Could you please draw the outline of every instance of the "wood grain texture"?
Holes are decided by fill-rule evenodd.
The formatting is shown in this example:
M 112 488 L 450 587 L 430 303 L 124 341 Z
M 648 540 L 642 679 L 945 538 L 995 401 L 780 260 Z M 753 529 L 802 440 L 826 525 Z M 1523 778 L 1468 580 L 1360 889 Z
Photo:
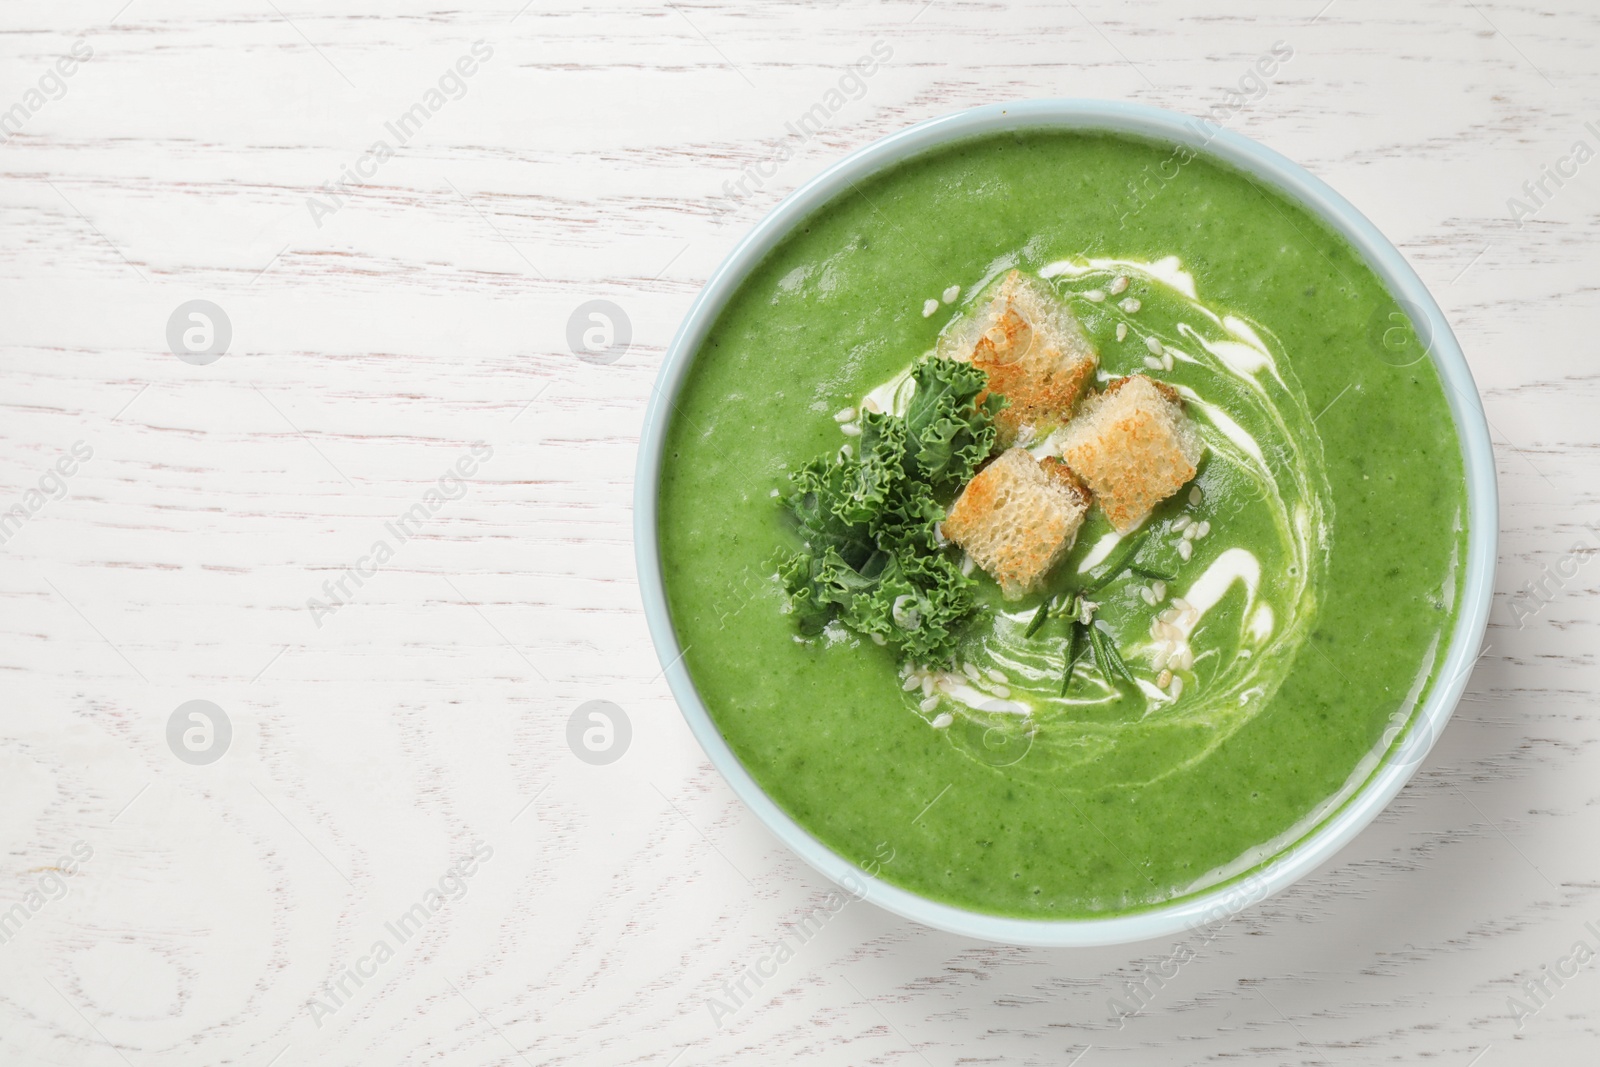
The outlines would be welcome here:
M 1585 966 L 1520 1026 L 1506 1000 L 1600 924 L 1596 563 L 1561 564 L 1598 521 L 1595 322 L 1600 162 L 1587 163 L 1519 226 L 1506 203 L 1600 121 L 1599 14 L 1591 5 L 1297 0 L 1282 4 L 898 2 L 478 5 L 272 0 L 14 0 L 0 15 L 0 110 L 24 102 L 80 36 L 93 54 L 0 145 L 0 513 L 16 504 L 78 440 L 94 453 L 0 548 L 0 910 L 22 901 L 26 913 L 0 946 L 0 1062 L 22 1064 L 732 1064 L 1591 1064 L 1599 1040 L 1600 965 Z M 1106 1005 L 1172 945 L 1067 952 L 997 947 L 937 934 L 861 904 L 845 907 L 720 1028 L 708 1000 L 779 941 L 828 891 L 745 811 L 702 757 L 666 690 L 642 620 L 631 550 L 631 480 L 640 423 L 664 347 L 700 284 L 755 218 L 842 153 L 922 118 L 1011 97 L 1099 95 L 1200 113 L 1217 105 L 1276 40 L 1295 57 L 1229 124 L 1307 165 L 1357 204 L 1401 247 L 1439 299 L 1466 349 L 1493 424 L 1502 495 L 1501 599 L 1465 704 L 1417 777 L 1376 824 L 1317 874 L 1233 921 L 1119 1028 Z M 494 54 L 331 214 L 308 207 L 480 40 Z M 493 850 L 450 900 L 326 1016 L 309 1005 L 480 842 Z M 568 716 L 596 698 L 623 706 L 634 729 L 628 754 L 608 767 L 579 762 L 565 743 Z M 165 340 L 169 315 L 191 298 L 215 301 L 234 329 L 228 354 L 206 367 L 177 360 Z M 192 698 L 224 708 L 234 737 L 219 763 L 191 767 L 167 748 L 168 716 Z M 567 318 L 591 298 L 625 308 L 634 343 L 614 364 L 586 364 L 567 350 Z M 809 140 L 787 130 L 877 40 L 894 56 Z M 493 454 L 403 541 L 386 533 L 478 440 Z M 394 554 L 319 626 L 305 603 L 387 537 Z M 1557 567 L 1574 572 L 1535 614 L 1512 610 L 1515 591 Z M 732 202 L 723 186 L 787 146 L 795 158 Z M 58 891 L 53 868 L 76 841 L 93 851 Z

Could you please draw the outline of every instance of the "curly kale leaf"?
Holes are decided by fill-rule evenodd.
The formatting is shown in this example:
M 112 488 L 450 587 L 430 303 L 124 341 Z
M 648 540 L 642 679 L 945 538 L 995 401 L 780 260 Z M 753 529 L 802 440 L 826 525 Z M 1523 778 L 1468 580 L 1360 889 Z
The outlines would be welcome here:
M 859 567 L 877 548 L 865 522 L 852 519 L 851 515 L 870 508 L 872 494 L 862 494 L 854 464 L 837 460 L 815 460 L 794 474 L 792 480 L 796 490 L 784 501 L 796 520 L 798 531 L 809 552 L 817 553 L 832 550 L 841 556 L 849 566 Z
M 966 482 L 993 450 L 996 434 L 993 418 L 1004 402 L 991 394 L 980 406 L 974 399 L 986 386 L 987 374 L 969 364 L 945 359 L 927 359 L 914 369 L 916 386 L 905 417 L 908 456 L 914 461 L 914 473 L 933 486 L 945 488 Z
M 833 620 L 861 635 L 882 637 L 885 643 L 922 663 L 946 659 L 975 606 L 975 581 L 961 573 L 957 565 L 945 555 L 900 557 L 886 552 L 874 556 L 865 572 L 849 566 L 833 549 L 818 554 L 796 553 L 780 567 L 780 575 L 789 593 L 797 627 L 804 636 L 816 636 Z
M 863 415 L 856 456 L 843 454 L 810 462 L 793 476 L 794 490 L 785 500 L 804 548 L 783 561 L 779 568 L 800 633 L 813 637 L 834 621 L 924 662 L 948 658 L 976 606 L 974 581 L 960 572 L 949 549 L 941 545 L 935 529 L 946 513 L 935 493 L 948 492 L 968 480 L 992 450 L 996 434 L 991 420 L 1001 401 L 975 402 L 986 383 L 983 373 L 964 364 L 928 358 L 914 369 L 915 391 L 905 417 L 872 412 Z

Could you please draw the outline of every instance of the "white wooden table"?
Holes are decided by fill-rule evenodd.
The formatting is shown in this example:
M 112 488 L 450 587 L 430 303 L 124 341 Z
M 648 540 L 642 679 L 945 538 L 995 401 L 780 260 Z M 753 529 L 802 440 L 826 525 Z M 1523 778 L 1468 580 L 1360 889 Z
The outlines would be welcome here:
M 1594 341 L 1600 164 L 1571 156 L 1575 140 L 1600 151 L 1599 19 L 1592 5 L 1346 0 L 1197 6 L 1181 3 L 608 4 L 509 1 L 464 9 L 365 0 L 10 0 L 0 34 L 0 411 L 0 1064 L 98 1065 L 930 1063 L 1588 1064 L 1596 1061 L 1600 963 L 1582 965 L 1524 1019 L 1507 1002 L 1581 940 L 1600 949 L 1600 726 L 1595 711 L 1598 566 L 1569 546 L 1600 543 Z M 1453 321 L 1485 394 L 1503 492 L 1501 598 L 1466 703 L 1416 779 L 1369 831 L 1311 879 L 1238 918 L 1118 1028 L 1107 1003 L 1174 951 L 1169 943 L 1077 952 L 999 948 L 924 930 L 862 904 L 842 909 L 731 1017 L 714 1020 L 711 1003 L 829 891 L 756 823 L 707 764 L 665 688 L 642 621 L 631 550 L 631 487 L 638 428 L 664 346 L 699 285 L 746 228 L 782 196 L 844 152 L 922 118 L 1007 97 L 1095 95 L 1203 112 L 1222 105 L 1276 40 L 1295 54 L 1227 123 L 1304 163 L 1364 209 L 1412 260 Z M 568 747 L 568 719 L 592 699 L 623 708 L 632 737 L 620 760 L 591 766 Z M 567 321 L 591 299 L 624 309 L 632 344 L 609 362 L 573 356 Z M 875 42 L 891 54 L 870 77 L 827 95 Z M 805 139 L 787 126 L 822 102 L 829 122 Z M 1545 574 L 1547 607 L 1511 597 Z M 201 720 L 173 715 L 195 699 L 222 710 Z

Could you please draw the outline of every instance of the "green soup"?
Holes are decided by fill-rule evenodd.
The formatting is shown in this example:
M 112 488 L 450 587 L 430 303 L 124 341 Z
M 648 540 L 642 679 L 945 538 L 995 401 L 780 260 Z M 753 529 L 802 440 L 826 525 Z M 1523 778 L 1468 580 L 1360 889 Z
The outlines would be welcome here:
M 1090 917 L 1145 908 L 1236 876 L 1310 830 L 1370 774 L 1392 731 L 1424 696 L 1447 652 L 1467 538 L 1461 453 L 1441 381 L 1393 299 L 1353 250 L 1311 215 L 1241 174 L 1179 148 L 1108 135 L 1048 132 L 980 138 L 923 155 L 857 187 L 810 217 L 753 271 L 712 328 L 677 397 L 660 476 L 659 549 L 671 616 L 690 676 L 729 745 L 772 798 L 827 846 L 907 890 L 980 912 L 1032 918 Z M 1208 447 L 1197 479 L 1152 514 L 1144 557 L 1171 576 L 1168 591 L 1130 574 L 1097 593 L 1102 618 L 1142 678 L 1148 699 L 1087 680 L 1059 695 L 1066 632 L 1023 633 L 1044 597 L 1006 603 L 980 574 L 980 611 L 959 657 L 994 706 L 931 699 L 892 650 L 834 628 L 811 639 L 796 632 L 773 561 L 797 542 L 778 500 L 802 463 L 850 444 L 835 415 L 885 391 L 1007 269 L 1046 279 L 1100 350 L 1100 378 L 1144 372 L 1180 390 Z M 1155 621 L 1185 592 L 1201 610 L 1181 672 L 1191 683 L 1171 698 L 1153 687 Z M 1057 573 L 1056 589 L 1115 549 L 1107 523 L 1093 513 Z

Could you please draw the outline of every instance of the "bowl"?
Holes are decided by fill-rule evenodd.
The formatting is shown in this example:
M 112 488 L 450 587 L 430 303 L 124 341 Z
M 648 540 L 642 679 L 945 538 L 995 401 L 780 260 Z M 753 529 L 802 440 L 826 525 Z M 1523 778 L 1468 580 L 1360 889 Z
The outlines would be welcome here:
M 1161 938 L 1225 922 L 1242 909 L 1286 888 L 1331 858 L 1373 820 L 1408 781 L 1445 727 L 1467 683 L 1491 607 L 1496 555 L 1498 509 L 1495 465 L 1482 404 L 1462 351 L 1436 303 L 1405 259 L 1355 207 L 1302 167 L 1251 139 L 1180 114 L 1127 102 L 1040 99 L 985 106 L 922 122 L 864 147 L 830 167 L 784 199 L 727 256 L 695 299 L 665 356 L 642 429 L 635 488 L 635 550 L 646 619 L 669 685 L 691 730 L 716 768 L 760 821 L 805 862 L 854 896 L 927 926 L 986 941 L 1033 946 L 1100 946 Z M 1469 533 L 1460 611 L 1432 689 L 1364 780 L 1360 780 L 1293 840 L 1225 883 L 1139 911 L 1099 918 L 1041 920 L 989 915 L 925 898 L 873 876 L 821 843 L 770 799 L 726 744 L 688 674 L 670 618 L 657 544 L 657 491 L 665 435 L 677 393 L 706 333 L 749 272 L 798 222 L 862 179 L 940 145 L 996 132 L 1040 128 L 1111 132 L 1184 145 L 1264 182 L 1319 217 L 1353 246 L 1409 315 L 1443 382 L 1461 446 L 1467 486 Z

